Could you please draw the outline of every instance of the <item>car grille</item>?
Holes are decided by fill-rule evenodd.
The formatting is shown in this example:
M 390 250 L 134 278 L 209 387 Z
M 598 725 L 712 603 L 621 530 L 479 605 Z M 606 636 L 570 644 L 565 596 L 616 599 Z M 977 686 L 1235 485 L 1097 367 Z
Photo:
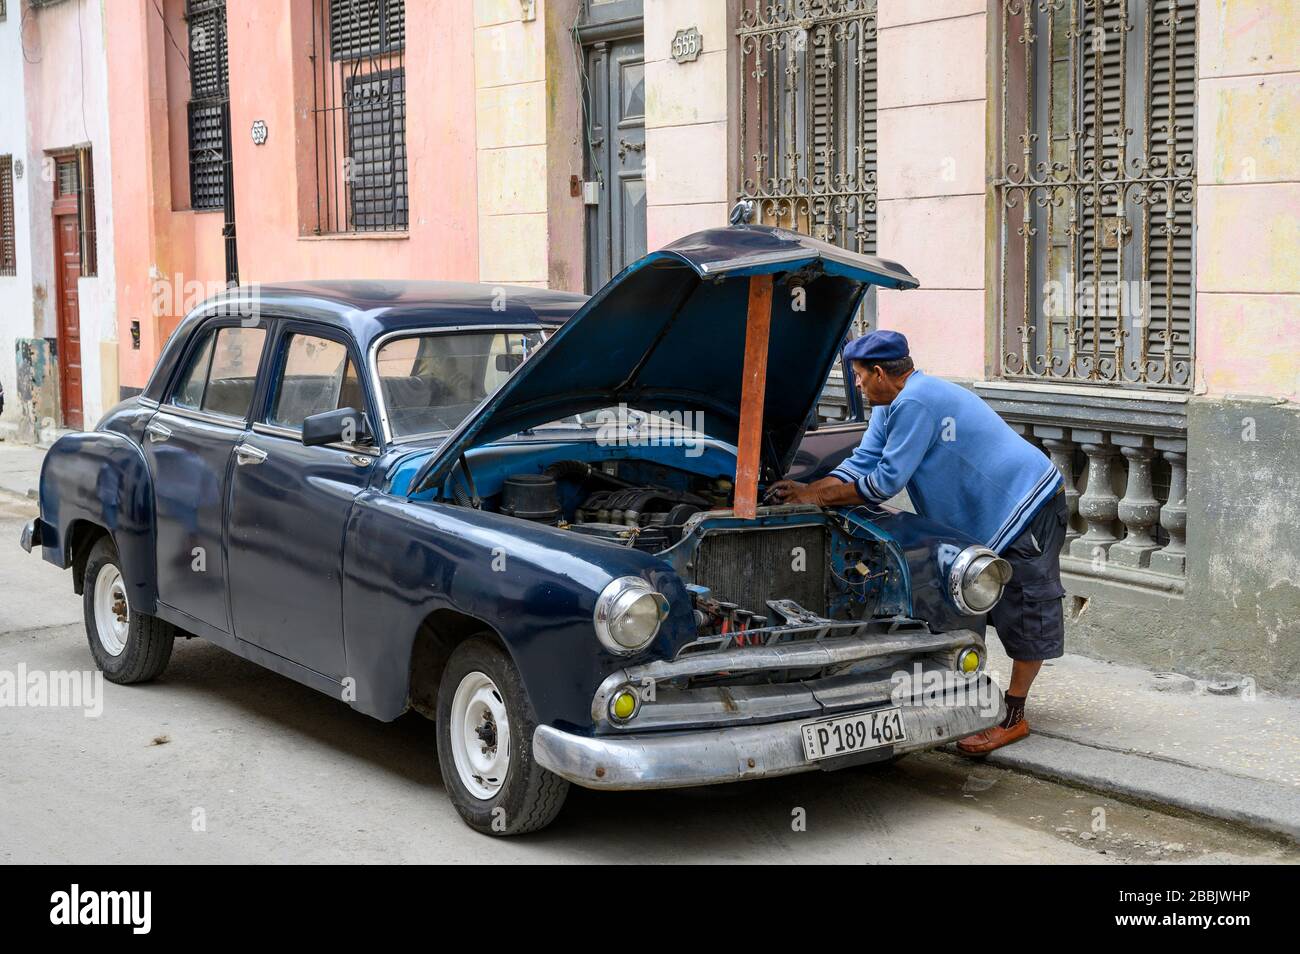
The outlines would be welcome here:
M 790 526 L 707 531 L 701 540 L 696 557 L 695 582 L 709 587 L 715 599 L 736 603 L 743 609 L 770 616 L 767 600 L 789 599 L 822 616 L 828 611 L 825 578 L 828 540 L 827 529 L 821 524 Z M 802 548 L 802 562 L 797 562 L 798 548 Z

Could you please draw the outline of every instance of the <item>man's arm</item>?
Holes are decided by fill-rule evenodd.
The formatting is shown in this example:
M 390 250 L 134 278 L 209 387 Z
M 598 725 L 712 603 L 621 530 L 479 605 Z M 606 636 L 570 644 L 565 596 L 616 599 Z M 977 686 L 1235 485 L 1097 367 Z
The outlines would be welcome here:
M 863 500 L 857 488 L 857 480 L 875 469 L 885 448 L 884 411 L 873 413 L 862 439 L 851 455 L 832 470 L 830 475 L 810 484 L 784 480 L 773 485 L 769 493 L 782 503 L 811 503 L 820 506 L 841 506 L 861 504 Z
M 938 424 L 929 410 L 916 400 L 905 400 L 892 407 L 885 447 L 876 466 L 856 481 L 859 492 L 868 503 L 879 504 L 901 492 L 905 488 L 933 443 Z
M 874 427 L 883 414 L 872 414 L 872 424 L 857 451 L 827 477 L 808 485 L 784 480 L 773 486 L 773 495 L 786 503 L 812 503 L 821 506 L 842 506 L 864 502 L 880 504 L 903 490 L 933 442 L 936 425 L 931 413 L 917 401 L 907 400 L 891 408 L 888 429 Z

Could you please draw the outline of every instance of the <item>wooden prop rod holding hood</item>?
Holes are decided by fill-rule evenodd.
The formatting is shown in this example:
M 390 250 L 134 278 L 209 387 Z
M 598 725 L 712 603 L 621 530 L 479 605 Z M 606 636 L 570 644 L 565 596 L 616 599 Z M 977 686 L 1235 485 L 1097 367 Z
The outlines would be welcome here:
M 758 481 L 761 460 L 764 399 L 766 387 L 773 291 L 773 277 L 770 273 L 750 276 L 741 400 L 733 512 L 742 519 L 756 518 Z

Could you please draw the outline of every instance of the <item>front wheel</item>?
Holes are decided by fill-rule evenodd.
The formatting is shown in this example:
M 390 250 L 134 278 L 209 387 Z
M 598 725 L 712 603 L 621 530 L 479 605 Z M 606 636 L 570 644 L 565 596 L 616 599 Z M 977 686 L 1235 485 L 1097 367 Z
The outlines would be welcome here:
M 119 555 L 110 537 L 104 537 L 95 544 L 88 557 L 83 578 L 83 611 L 90 650 L 98 667 L 110 682 L 128 684 L 149 681 L 161 674 L 170 659 L 176 631 L 172 625 L 158 618 L 140 613 L 130 607 L 126 585 L 121 569 Z
M 552 822 L 562 808 L 570 784 L 534 762 L 531 743 L 537 720 L 513 661 L 492 640 L 477 635 L 457 646 L 450 656 L 439 687 L 436 710 L 437 745 L 442 777 L 451 800 L 464 821 L 479 832 L 495 835 L 513 835 L 539 830 Z

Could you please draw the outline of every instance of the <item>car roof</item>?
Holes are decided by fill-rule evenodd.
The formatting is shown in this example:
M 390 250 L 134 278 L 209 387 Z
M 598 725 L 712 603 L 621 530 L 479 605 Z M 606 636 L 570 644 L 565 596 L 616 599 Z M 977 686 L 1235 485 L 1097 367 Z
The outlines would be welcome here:
M 158 401 L 193 330 L 207 319 L 218 315 L 244 317 L 252 314 L 305 319 L 348 331 L 364 355 L 375 339 L 390 332 L 426 328 L 525 326 L 559 326 L 587 301 L 587 295 L 510 284 L 401 280 L 353 280 L 339 279 L 246 285 L 232 288 L 204 301 L 184 318 L 170 338 L 143 394 Z
M 360 323 L 379 322 L 385 331 L 417 324 L 426 325 L 519 323 L 561 323 L 588 299 L 586 295 L 510 284 L 403 280 L 353 280 L 342 279 L 289 282 L 240 286 L 211 298 L 204 306 L 231 300 L 258 302 L 358 331 Z

